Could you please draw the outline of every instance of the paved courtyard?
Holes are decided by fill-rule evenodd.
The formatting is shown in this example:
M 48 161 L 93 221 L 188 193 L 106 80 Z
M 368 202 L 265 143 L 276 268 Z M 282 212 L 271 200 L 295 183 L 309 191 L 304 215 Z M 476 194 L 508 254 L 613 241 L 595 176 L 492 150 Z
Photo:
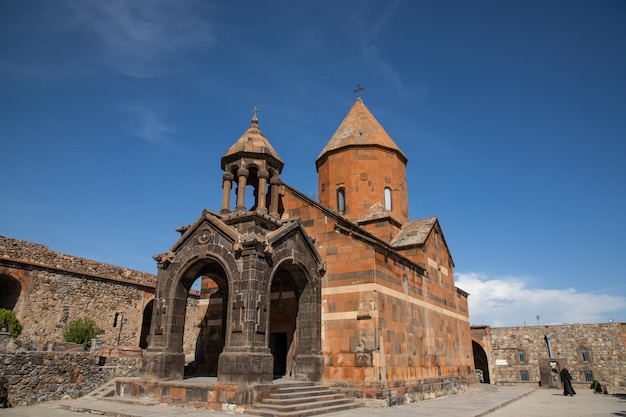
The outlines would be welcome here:
M 434 416 L 441 417 L 539 417 L 560 415 L 571 417 L 626 417 L 626 395 L 596 395 L 587 389 L 580 389 L 575 397 L 565 397 L 558 390 L 517 387 L 498 387 L 488 386 L 488 388 L 471 390 L 466 393 L 400 406 L 381 409 L 361 408 L 325 415 L 329 417 L 410 417 Z M 82 398 L 82 399 L 48 402 L 41 405 L 0 409 L 0 417 L 78 417 L 90 415 L 105 415 L 119 417 L 160 417 L 171 416 L 194 417 L 226 417 L 230 413 L 176 407 L 164 405 L 131 405 L 114 402 Z

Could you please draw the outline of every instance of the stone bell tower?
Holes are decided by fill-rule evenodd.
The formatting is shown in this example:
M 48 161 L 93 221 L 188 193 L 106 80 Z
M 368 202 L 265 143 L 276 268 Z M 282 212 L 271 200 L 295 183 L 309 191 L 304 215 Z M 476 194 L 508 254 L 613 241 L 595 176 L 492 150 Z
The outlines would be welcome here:
M 245 133 L 235 142 L 221 159 L 221 166 L 224 171 L 223 182 L 222 214 L 230 213 L 230 199 L 233 183 L 237 185 L 235 212 L 254 211 L 261 213 L 268 213 L 275 218 L 279 218 L 279 200 L 278 195 L 280 182 L 279 175 L 285 165 L 259 128 L 256 113 L 259 110 L 255 107 L 251 124 Z M 248 211 L 246 207 L 246 186 L 251 186 L 254 190 L 254 202 Z M 270 186 L 269 193 L 267 188 L 268 182 Z
M 184 359 L 182 348 L 187 294 L 197 277 L 211 279 L 220 295 L 221 309 L 212 312 L 217 315 L 201 325 L 212 327 L 207 332 L 216 335 L 223 347 L 217 361 L 217 378 L 219 384 L 235 384 L 248 387 L 271 382 L 274 376 L 288 375 L 298 380 L 317 381 L 323 377 L 323 363 L 321 352 L 321 278 L 325 271 L 325 264 L 299 219 L 281 219 L 283 185 L 279 177 L 284 163 L 259 129 L 255 108 L 250 126 L 222 157 L 223 181 L 222 207 L 219 214 L 205 209 L 195 223 L 177 229 L 182 235 L 169 251 L 155 256 L 159 267 L 150 341 L 142 366 L 142 375 L 147 379 L 179 379 L 183 377 Z M 237 195 L 231 211 L 231 194 Z

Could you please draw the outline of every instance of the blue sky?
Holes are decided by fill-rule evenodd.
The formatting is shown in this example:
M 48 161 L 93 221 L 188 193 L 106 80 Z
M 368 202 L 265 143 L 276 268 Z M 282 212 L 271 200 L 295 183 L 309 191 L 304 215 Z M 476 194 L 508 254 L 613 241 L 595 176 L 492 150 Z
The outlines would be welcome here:
M 315 160 L 355 100 L 353 91 L 360 82 L 364 102 L 407 156 L 411 219 L 437 215 L 455 260 L 457 285 L 470 293 L 471 324 L 524 325 L 556 323 L 626 321 L 626 162 L 626 3 L 622 1 L 280 1 L 90 1 L 0 0 L 0 138 L 3 173 L 0 177 L 0 235 L 37 242 L 57 251 L 149 272 L 157 272 L 152 255 L 166 251 L 179 237 L 174 228 L 194 222 L 205 208 L 219 211 L 221 198 L 220 158 L 249 125 L 252 107 L 259 106 L 260 127 L 286 164 L 281 179 L 313 197 L 317 190 Z

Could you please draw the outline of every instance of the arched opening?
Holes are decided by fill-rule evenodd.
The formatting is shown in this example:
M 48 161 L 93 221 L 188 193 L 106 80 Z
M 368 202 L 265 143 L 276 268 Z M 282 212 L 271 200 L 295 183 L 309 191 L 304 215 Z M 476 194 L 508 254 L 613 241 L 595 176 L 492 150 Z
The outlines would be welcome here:
M 225 337 L 226 303 L 224 291 L 220 287 L 217 282 L 207 276 L 200 277 L 200 298 L 198 306 L 198 329 L 195 347 L 194 364 L 193 375 L 200 376 L 217 376 L 218 364 L 218 358 L 224 347 L 225 343 Z
M 148 302 L 144 308 L 143 314 L 142 325 L 139 343 L 139 347 L 142 349 L 146 349 L 148 347 L 149 343 L 150 329 L 152 318 L 154 299 Z
M 297 288 L 291 273 L 288 269 L 282 268 L 276 272 L 273 278 L 271 286 L 270 319 L 270 336 L 269 340 L 270 350 L 274 359 L 274 378 L 279 378 L 285 376 L 291 376 L 291 371 L 295 354 L 295 344 L 296 318 L 298 314 L 298 293 Z
M 472 345 L 474 358 L 474 366 L 476 371 L 481 371 L 476 373 L 482 376 L 482 382 L 486 383 L 490 383 L 489 369 L 487 356 L 485 351 L 481 345 L 475 341 L 472 341 Z
M 183 350 L 186 354 L 184 375 L 188 377 L 197 376 L 217 376 L 218 358 L 225 345 L 225 331 L 226 309 L 228 293 L 228 285 L 225 271 L 219 263 L 213 260 L 206 259 L 197 262 L 181 277 L 180 282 L 188 295 L 191 290 L 199 291 L 200 297 L 192 300 L 189 296 L 185 308 L 194 306 L 195 311 L 185 311 L 184 318 L 192 322 L 185 323 L 182 340 Z
M 2 290 L 0 293 L 0 308 L 10 310 L 14 310 L 19 298 L 21 291 L 21 286 L 19 282 L 15 279 L 9 276 L 5 275 L 0 275 L 0 287 Z
M 258 168 L 252 165 L 249 169 L 249 174 L 247 178 L 246 187 L 246 199 L 250 199 L 247 205 L 249 211 L 253 211 L 258 208 L 259 190 Z

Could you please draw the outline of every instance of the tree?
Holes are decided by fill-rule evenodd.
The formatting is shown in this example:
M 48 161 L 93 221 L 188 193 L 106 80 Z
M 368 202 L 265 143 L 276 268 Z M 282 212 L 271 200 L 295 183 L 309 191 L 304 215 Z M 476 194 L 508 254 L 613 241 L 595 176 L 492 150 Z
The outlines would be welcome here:
M 13 338 L 15 338 L 21 333 L 22 327 L 14 312 L 11 310 L 0 308 L 0 328 L 4 328 L 8 332 L 10 333 Z
M 84 344 L 85 349 L 89 348 L 91 343 L 91 339 L 100 334 L 101 331 L 94 320 L 85 317 L 73 320 L 64 327 L 63 334 L 63 341 L 80 344 Z

